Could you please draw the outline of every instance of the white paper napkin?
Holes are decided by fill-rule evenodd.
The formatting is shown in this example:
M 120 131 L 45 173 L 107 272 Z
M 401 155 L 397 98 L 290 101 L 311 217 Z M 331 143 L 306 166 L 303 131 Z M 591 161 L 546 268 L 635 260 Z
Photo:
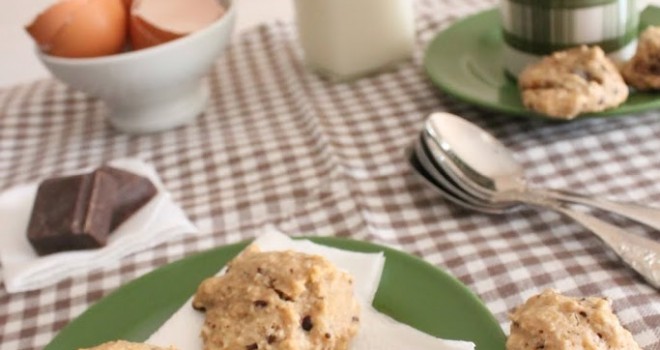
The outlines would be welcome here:
M 104 248 L 56 253 L 41 257 L 36 254 L 26 237 L 26 232 L 38 184 L 34 183 L 14 187 L 0 194 L 0 260 L 5 287 L 10 293 L 39 289 L 80 273 L 101 267 L 113 261 L 164 242 L 180 235 L 197 233 L 198 231 L 179 206 L 175 204 L 161 182 L 154 168 L 138 159 L 120 159 L 109 162 L 111 166 L 132 172 L 150 179 L 158 190 L 156 196 L 115 230 L 109 238 L 108 243 Z
M 262 251 L 274 251 L 291 250 L 323 256 L 353 276 L 356 296 L 361 304 L 361 324 L 358 334 L 351 344 L 351 350 L 399 350 L 403 349 L 418 350 L 430 349 L 437 350 L 474 350 L 474 344 L 470 342 L 439 339 L 402 324 L 375 310 L 371 305 L 379 284 L 385 260 L 383 253 L 370 254 L 346 251 L 334 248 L 318 245 L 309 241 L 291 239 L 287 236 L 271 228 L 266 233 L 254 241 Z M 173 345 L 180 350 L 199 350 L 203 349 L 200 333 L 204 320 L 203 313 L 194 310 L 191 306 L 192 297 L 145 342 L 163 346 Z

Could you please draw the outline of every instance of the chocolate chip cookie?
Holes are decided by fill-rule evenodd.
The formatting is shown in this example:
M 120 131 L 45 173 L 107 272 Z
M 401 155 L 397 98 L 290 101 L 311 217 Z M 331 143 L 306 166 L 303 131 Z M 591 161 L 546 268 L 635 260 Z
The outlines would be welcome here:
M 636 52 L 632 59 L 625 63 L 622 68 L 621 72 L 626 82 L 637 90 L 643 91 L 660 89 L 660 27 L 656 27 L 652 26 L 647 28 L 640 36 Z
M 352 277 L 335 266 L 323 257 L 290 251 L 280 252 L 260 252 L 252 246 L 230 263 L 226 274 L 203 281 L 194 297 L 193 307 L 206 313 L 206 319 L 201 333 L 205 350 L 266 350 L 270 349 L 291 350 L 347 350 L 350 341 L 357 333 L 359 325 L 359 305 L 353 294 Z
M 581 46 L 564 51 L 557 52 L 545 57 L 539 62 L 525 68 L 519 77 L 518 84 L 521 91 L 523 103 L 527 108 L 548 116 L 563 119 L 572 119 L 581 114 L 586 113 L 598 112 L 618 106 L 626 100 L 629 92 L 627 86 L 613 62 L 605 56 L 604 52 L 598 47 Z
M 510 335 L 506 344 L 507 350 L 604 350 L 641 350 L 629 331 L 623 328 L 611 307 L 611 302 L 607 299 L 598 297 L 574 298 L 564 296 L 552 290 L 547 290 L 542 293 L 532 297 L 510 315 L 511 322 Z

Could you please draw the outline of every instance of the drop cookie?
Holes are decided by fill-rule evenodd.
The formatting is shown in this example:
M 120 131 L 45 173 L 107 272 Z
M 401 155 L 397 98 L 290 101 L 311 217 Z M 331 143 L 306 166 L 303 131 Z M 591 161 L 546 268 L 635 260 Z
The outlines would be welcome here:
M 640 36 L 636 52 L 632 59 L 625 63 L 622 67 L 621 72 L 626 82 L 631 86 L 640 91 L 656 90 L 660 90 L 660 27 L 653 26 L 647 28 Z
M 572 119 L 581 114 L 597 112 L 618 106 L 628 98 L 628 88 L 616 66 L 604 53 L 599 47 L 580 46 L 568 50 L 557 52 L 545 57 L 537 63 L 526 67 L 518 78 L 518 84 L 521 91 L 523 104 L 530 109 L 548 116 L 563 119 Z
M 540 294 L 532 297 L 508 316 L 511 321 L 510 335 L 506 344 L 507 350 L 614 350 L 641 350 L 629 331 L 623 328 L 616 315 L 612 311 L 611 302 L 607 299 L 598 297 L 576 298 L 567 297 L 552 290 L 547 290 Z
M 205 322 L 201 333 L 205 350 L 304 350 L 345 350 L 358 331 L 360 310 L 359 305 L 353 294 L 353 281 L 350 275 L 338 269 L 325 258 L 291 251 L 279 252 L 259 252 L 257 248 L 251 247 L 232 261 L 224 275 L 207 279 L 200 284 L 193 301 L 193 307 L 206 313 Z

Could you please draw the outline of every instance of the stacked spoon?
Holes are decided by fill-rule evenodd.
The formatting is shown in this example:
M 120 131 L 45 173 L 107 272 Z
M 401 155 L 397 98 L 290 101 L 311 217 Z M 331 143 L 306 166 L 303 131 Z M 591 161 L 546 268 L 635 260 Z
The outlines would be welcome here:
M 511 152 L 491 135 L 460 117 L 446 113 L 433 113 L 425 122 L 423 130 L 408 153 L 410 165 L 421 180 L 434 190 L 453 203 L 468 209 L 491 214 L 503 214 L 523 204 L 554 210 L 572 219 L 594 233 L 626 263 L 656 288 L 660 288 L 660 242 L 627 232 L 616 226 L 585 213 L 571 208 L 568 204 L 580 204 L 608 211 L 642 223 L 660 230 L 660 209 L 627 203 L 615 202 L 564 191 L 533 189 L 528 188 L 522 168 L 515 160 Z

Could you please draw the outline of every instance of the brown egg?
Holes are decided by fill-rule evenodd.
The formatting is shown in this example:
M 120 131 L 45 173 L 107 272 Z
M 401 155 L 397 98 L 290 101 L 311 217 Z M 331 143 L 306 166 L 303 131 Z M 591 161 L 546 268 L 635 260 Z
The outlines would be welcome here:
M 37 16 L 33 22 L 25 28 L 43 51 L 48 50 L 55 34 L 68 22 L 72 19 L 74 13 L 82 6 L 87 3 L 88 0 L 64 0 L 53 5 Z
M 123 0 L 63 0 L 54 5 L 36 18 L 34 22 L 27 27 L 27 31 L 37 42 L 42 51 L 50 55 L 75 58 L 104 56 L 121 52 L 126 44 L 128 15 Z
M 130 15 L 130 35 L 132 47 L 138 49 L 150 47 L 176 39 L 206 27 L 221 17 L 224 13 L 224 9 L 217 0 L 133 0 Z

